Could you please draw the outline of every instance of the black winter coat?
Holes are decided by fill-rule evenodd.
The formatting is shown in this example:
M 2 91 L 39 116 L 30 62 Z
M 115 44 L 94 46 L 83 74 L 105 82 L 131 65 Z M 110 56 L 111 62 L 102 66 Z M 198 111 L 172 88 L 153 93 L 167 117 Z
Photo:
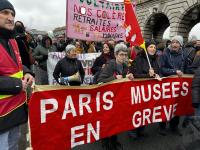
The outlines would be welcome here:
M 78 72 L 79 71 L 81 78 L 82 82 L 83 82 L 85 74 L 84 70 L 81 63 L 78 59 L 73 59 L 69 58 L 66 56 L 57 63 L 53 73 L 53 75 L 56 81 L 59 83 L 58 79 L 61 77 L 68 77 Z M 78 87 L 81 83 L 80 82 L 72 81 L 68 84 L 73 85 L 77 85 Z
M 93 65 L 91 69 L 93 75 L 96 75 L 94 74 L 101 70 L 103 64 L 108 64 L 111 59 L 115 59 L 113 58 L 115 57 L 110 54 L 107 55 L 102 53 L 99 57 L 95 58 L 97 59 L 95 60 Z
M 195 72 L 195 73 L 192 83 L 192 101 L 194 105 L 195 106 L 200 105 L 200 67 L 198 67 Z
M 22 60 L 22 64 L 26 66 L 26 67 L 30 69 L 31 64 L 30 62 L 29 55 L 28 51 L 29 53 L 29 46 L 27 40 L 26 42 L 26 37 L 25 35 L 23 36 L 17 36 L 16 39 L 19 49 L 21 58 Z
M 161 55 L 160 60 L 160 65 L 161 75 L 164 76 L 176 75 L 176 71 L 178 70 L 182 70 L 180 71 L 184 72 L 185 60 L 182 49 L 177 53 L 177 52 L 170 51 L 170 50 L 168 47 L 166 50 L 165 48 L 163 55 Z
M 135 78 L 150 78 L 149 73 L 149 69 L 150 69 L 147 58 L 145 53 L 142 53 L 138 55 L 134 61 L 133 66 L 132 68 L 131 66 L 131 70 L 130 70 L 133 74 Z M 159 74 L 159 70 L 158 57 L 155 55 L 149 55 L 149 59 L 152 67 L 153 68 L 155 73 L 158 74 Z
M 114 59 L 110 61 L 109 64 L 106 65 L 102 70 L 97 80 L 99 84 L 101 82 L 105 83 L 116 79 L 115 75 L 123 75 L 121 76 L 125 77 L 129 70 L 127 66 L 128 65 L 123 64 L 123 70 L 121 74 L 119 70 L 118 72 L 116 65 L 117 66 L 116 60 Z

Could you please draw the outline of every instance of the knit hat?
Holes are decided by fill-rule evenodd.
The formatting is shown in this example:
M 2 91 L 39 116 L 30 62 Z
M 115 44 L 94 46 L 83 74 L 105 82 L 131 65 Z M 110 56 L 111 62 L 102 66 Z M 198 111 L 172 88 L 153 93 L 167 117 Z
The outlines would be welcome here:
M 9 1 L 5 0 L 0 0 L 0 11 L 4 10 L 5 9 L 9 9 L 13 11 L 14 11 L 14 15 L 15 14 L 15 10 L 13 6 Z
M 189 36 L 189 42 L 193 42 L 199 40 L 200 40 L 200 36 L 198 37 L 194 35 L 193 34 L 190 38 Z
M 179 35 L 174 36 L 171 40 L 171 41 L 176 40 L 178 41 L 181 46 L 183 46 L 183 37 Z
M 151 44 L 156 45 L 156 42 L 152 40 L 147 40 L 146 42 L 145 40 L 145 44 L 146 50 Z

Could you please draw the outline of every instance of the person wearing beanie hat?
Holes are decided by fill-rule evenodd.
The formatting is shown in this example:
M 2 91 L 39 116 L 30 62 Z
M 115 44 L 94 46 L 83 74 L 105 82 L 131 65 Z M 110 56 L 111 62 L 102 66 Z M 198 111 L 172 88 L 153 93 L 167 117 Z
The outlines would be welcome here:
M 199 67 L 200 61 L 200 37 L 198 37 L 194 35 L 190 37 L 188 43 L 185 45 L 184 50 L 184 55 L 186 59 L 185 69 L 185 73 L 190 74 L 194 74 L 195 70 Z
M 177 42 L 178 40 L 178 42 L 182 48 L 183 44 L 183 37 L 179 35 L 175 35 L 177 36 L 172 37 L 171 42 Z
M 185 60 L 183 47 L 183 40 L 182 36 L 176 35 L 178 36 L 174 36 L 171 40 L 171 42 L 170 46 L 165 49 L 163 55 L 161 55 L 160 60 L 160 72 L 161 76 L 165 76 L 176 75 L 180 78 L 183 74 L 185 70 Z M 182 134 L 178 126 L 179 124 L 179 118 L 180 117 L 176 116 L 170 120 L 169 125 L 170 123 L 170 128 L 172 132 L 180 136 L 182 136 Z M 166 124 L 165 122 L 161 122 L 160 124 L 159 122 L 160 130 L 160 134 L 165 136 L 167 134 L 166 129 Z
M 131 71 L 135 76 L 137 78 L 154 78 L 152 77 L 160 78 L 158 74 L 159 74 L 159 66 L 158 59 L 156 53 L 156 45 L 155 41 L 151 40 L 152 41 L 145 41 L 146 53 L 144 50 L 139 54 L 138 54 L 135 60 L 134 66 L 133 67 Z M 149 67 L 149 64 L 147 59 L 147 55 L 148 55 L 149 60 L 152 68 Z
M 15 10 L 12 4 L 7 0 L 0 0 L 0 11 L 7 9 L 12 10 L 14 14 L 15 17 Z
M 70 44 L 65 48 L 66 56 L 57 63 L 54 70 L 53 75 L 58 84 L 65 85 L 76 86 L 80 86 L 83 82 L 85 74 L 83 67 L 80 60 L 77 59 L 76 47 L 74 45 Z M 78 81 L 68 81 L 67 78 L 68 77 L 73 75 L 76 74 L 77 72 L 80 76 L 80 80 Z
M 153 44 L 154 45 L 156 46 L 156 42 L 153 40 L 147 40 L 145 41 L 145 45 L 146 51 L 148 47 Z
M 0 108 L 0 137 L 1 149 L 6 150 L 15 149 L 13 150 L 18 150 L 18 142 L 20 138 L 20 125 L 27 122 L 28 115 L 27 110 L 26 98 L 25 91 L 27 86 L 32 84 L 33 78 L 31 71 L 21 64 L 21 60 L 18 47 L 14 38 L 14 27 L 15 11 L 13 5 L 9 1 L 5 0 L 0 0 L 0 56 L 1 54 L 0 63 L 0 99 L 1 103 Z
M 15 34 L 13 34 L 14 32 L 13 33 L 14 26 L 14 22 L 15 12 L 14 8 L 11 3 L 6 0 L 0 0 L 0 22 L 1 20 L 0 25 L 0 29 L 1 35 L 6 36 L 6 35 L 10 37 L 7 38 L 9 38 Z
M 146 42 L 145 40 L 146 53 L 145 50 L 144 50 L 137 54 L 136 59 L 135 59 L 132 67 L 130 67 L 130 71 L 133 75 L 134 74 L 135 79 L 136 78 L 153 78 L 160 79 L 159 72 L 159 67 L 158 58 L 156 54 L 156 42 L 152 40 L 147 40 Z M 135 135 L 139 138 L 143 136 L 145 136 L 145 130 L 144 132 L 145 126 L 129 131 L 128 134 L 131 137 L 135 137 Z M 147 54 L 151 65 L 151 69 L 150 67 L 147 58 Z

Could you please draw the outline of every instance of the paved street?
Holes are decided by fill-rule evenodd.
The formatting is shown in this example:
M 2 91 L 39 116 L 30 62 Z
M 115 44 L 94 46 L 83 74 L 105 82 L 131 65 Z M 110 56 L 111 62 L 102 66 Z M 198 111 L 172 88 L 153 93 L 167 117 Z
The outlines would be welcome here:
M 119 140 L 122 145 L 123 143 L 123 146 L 124 150 L 200 150 L 200 140 L 196 141 L 200 136 L 198 134 L 195 129 L 193 129 L 191 125 L 185 129 L 181 128 L 183 135 L 182 137 L 175 135 L 169 131 L 168 135 L 166 136 L 161 136 L 158 132 L 158 124 L 155 124 L 148 126 L 145 131 L 148 135 L 147 137 L 144 137 L 140 139 L 133 139 L 129 138 L 128 133 L 126 132 L 119 134 Z M 80 146 L 73 149 L 74 150 L 102 150 L 100 142 L 96 142 L 96 143 Z M 192 142 L 194 143 L 192 144 L 188 144 Z
M 200 150 L 200 133 L 191 125 L 184 129 L 181 126 L 180 128 L 183 134 L 182 138 L 181 136 L 175 135 L 169 131 L 167 136 L 161 136 L 158 132 L 158 124 L 153 124 L 147 127 L 146 127 L 145 131 L 148 135 L 145 137 L 138 139 L 133 139 L 128 136 L 128 132 L 119 133 L 118 138 L 120 142 L 123 146 L 124 150 Z M 99 142 L 95 142 L 95 143 L 84 145 L 79 146 L 74 148 L 73 150 L 102 150 L 101 143 Z M 22 138 L 20 142 L 20 150 L 25 150 L 25 147 L 27 147 L 26 139 Z M 26 128 L 25 124 L 23 127 L 22 134 L 25 135 Z

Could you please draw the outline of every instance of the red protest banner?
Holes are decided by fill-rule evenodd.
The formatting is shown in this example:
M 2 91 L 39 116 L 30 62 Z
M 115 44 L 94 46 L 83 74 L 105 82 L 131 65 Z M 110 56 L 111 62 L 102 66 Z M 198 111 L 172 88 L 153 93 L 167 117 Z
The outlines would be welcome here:
M 161 82 L 154 79 L 144 80 L 126 81 L 122 80 L 118 82 L 114 82 L 101 85 L 78 87 L 50 86 L 36 86 L 36 91 L 33 95 L 29 104 L 30 123 L 32 144 L 34 150 L 64 150 L 72 148 L 79 145 L 93 142 L 102 138 L 108 137 L 117 133 L 153 123 L 169 120 L 175 116 L 188 115 L 193 113 L 193 109 L 191 106 L 191 85 L 192 77 L 186 77 L 180 78 L 173 77 L 169 78 L 164 78 Z

